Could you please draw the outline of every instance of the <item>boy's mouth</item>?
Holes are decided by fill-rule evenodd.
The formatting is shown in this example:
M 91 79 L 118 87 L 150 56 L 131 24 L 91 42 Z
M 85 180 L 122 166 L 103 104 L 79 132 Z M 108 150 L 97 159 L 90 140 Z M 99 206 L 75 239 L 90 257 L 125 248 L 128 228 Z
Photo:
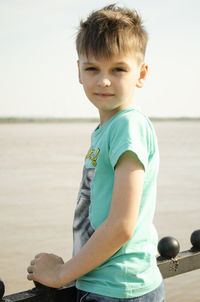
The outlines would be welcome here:
M 101 97 L 110 97 L 115 95 L 112 93 L 94 93 L 94 95 Z

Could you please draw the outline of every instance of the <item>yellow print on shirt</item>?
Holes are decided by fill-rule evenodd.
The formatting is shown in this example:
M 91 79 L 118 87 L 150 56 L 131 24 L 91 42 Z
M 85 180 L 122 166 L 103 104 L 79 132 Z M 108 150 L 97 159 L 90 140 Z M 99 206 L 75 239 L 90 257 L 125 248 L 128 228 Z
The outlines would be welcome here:
M 96 160 L 97 161 L 98 156 L 100 152 L 100 151 L 99 147 L 96 152 L 94 149 L 91 149 L 89 150 L 87 156 L 86 154 L 86 159 L 89 158 L 92 162 L 92 164 L 95 168 L 97 164 Z

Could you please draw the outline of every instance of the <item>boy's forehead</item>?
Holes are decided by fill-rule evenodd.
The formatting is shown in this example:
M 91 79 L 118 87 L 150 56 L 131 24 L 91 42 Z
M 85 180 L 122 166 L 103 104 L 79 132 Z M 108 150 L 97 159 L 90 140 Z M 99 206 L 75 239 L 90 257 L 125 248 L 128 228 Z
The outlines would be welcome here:
M 83 64 L 95 64 L 99 63 L 114 64 L 124 64 L 129 62 L 130 61 L 136 61 L 136 56 L 132 53 L 128 53 L 126 54 L 122 54 L 114 55 L 109 58 L 103 57 L 96 57 L 93 55 L 87 55 L 89 56 L 84 55 L 80 55 L 79 57 L 79 61 Z

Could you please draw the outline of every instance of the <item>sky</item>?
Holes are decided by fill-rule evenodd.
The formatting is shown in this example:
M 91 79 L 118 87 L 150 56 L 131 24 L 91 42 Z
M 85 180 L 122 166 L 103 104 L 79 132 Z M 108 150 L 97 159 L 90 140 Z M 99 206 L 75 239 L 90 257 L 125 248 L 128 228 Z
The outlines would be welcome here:
M 85 96 L 82 86 L 78 83 L 77 64 L 77 56 L 75 48 L 75 39 L 80 20 L 86 18 L 90 12 L 112 3 L 114 1 L 94 0 L 0 0 L 0 117 L 54 117 L 58 118 L 87 117 L 98 117 L 98 112 L 92 106 Z M 136 90 L 135 103 L 148 115 L 152 117 L 200 117 L 200 95 L 199 91 L 200 83 L 200 0 L 125 0 L 115 2 L 120 5 L 135 9 L 142 15 L 145 26 L 149 34 L 149 42 L 146 57 L 146 62 L 149 66 L 149 74 L 144 88 Z

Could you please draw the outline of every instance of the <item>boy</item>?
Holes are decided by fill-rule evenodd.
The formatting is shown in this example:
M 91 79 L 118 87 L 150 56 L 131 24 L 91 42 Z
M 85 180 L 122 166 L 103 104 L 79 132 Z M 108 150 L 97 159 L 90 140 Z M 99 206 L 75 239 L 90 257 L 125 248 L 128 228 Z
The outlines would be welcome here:
M 141 301 L 160 302 L 164 301 L 164 288 L 162 278 L 156 262 L 157 235 L 152 222 L 155 208 L 156 190 L 156 180 L 158 171 L 159 157 L 156 136 L 152 125 L 148 119 L 140 110 L 133 106 L 133 102 L 135 87 L 142 88 L 149 68 L 144 62 L 145 51 L 147 42 L 147 34 L 137 13 L 131 10 L 111 5 L 92 13 L 85 22 L 81 22 L 76 41 L 78 56 L 79 79 L 90 102 L 98 109 L 100 117 L 100 123 L 93 133 L 91 139 L 91 146 L 86 157 L 82 181 L 73 223 L 74 241 L 73 258 L 65 263 L 58 256 L 44 253 L 37 255 L 28 268 L 28 279 L 37 281 L 45 285 L 58 288 L 74 280 L 78 290 L 77 301 Z

